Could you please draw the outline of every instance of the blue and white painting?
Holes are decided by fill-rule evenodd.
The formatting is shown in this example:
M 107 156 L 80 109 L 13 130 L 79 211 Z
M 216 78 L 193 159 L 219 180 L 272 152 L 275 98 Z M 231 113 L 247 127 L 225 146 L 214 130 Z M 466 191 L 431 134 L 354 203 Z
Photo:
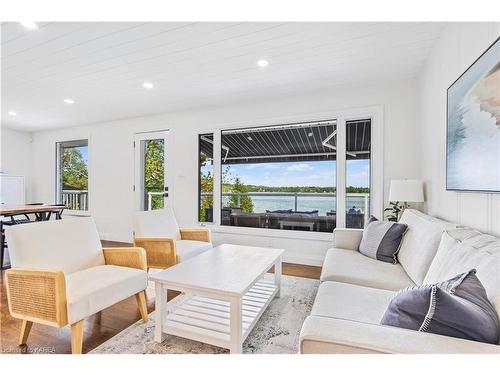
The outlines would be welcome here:
M 500 192 L 500 38 L 448 89 L 447 126 L 447 190 L 463 190 Z

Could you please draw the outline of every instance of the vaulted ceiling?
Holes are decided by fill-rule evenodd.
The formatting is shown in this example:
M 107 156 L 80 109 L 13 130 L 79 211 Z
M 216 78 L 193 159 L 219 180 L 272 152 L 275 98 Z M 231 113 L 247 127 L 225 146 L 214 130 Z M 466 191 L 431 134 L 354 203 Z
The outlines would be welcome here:
M 89 23 L 48 23 L 38 23 L 38 29 L 30 30 L 17 23 L 2 23 L 1 34 L 2 123 L 10 127 L 34 131 L 54 127 L 64 127 L 167 112 L 194 107 L 222 105 L 228 101 L 289 95 L 300 91 L 380 83 L 414 77 L 426 59 L 433 43 L 439 37 L 443 25 L 438 23 L 136 23 L 109 22 Z M 266 59 L 270 64 L 264 68 L 257 66 L 257 60 Z M 154 89 L 144 89 L 143 82 L 153 82 Z M 72 99 L 75 104 L 65 104 L 63 99 Z

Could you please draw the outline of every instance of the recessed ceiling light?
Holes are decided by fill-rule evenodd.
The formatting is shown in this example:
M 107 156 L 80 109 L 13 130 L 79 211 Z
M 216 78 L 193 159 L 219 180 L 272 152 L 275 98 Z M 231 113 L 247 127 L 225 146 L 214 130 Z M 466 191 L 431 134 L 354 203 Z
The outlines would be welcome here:
M 260 67 L 267 67 L 269 64 L 270 63 L 266 60 L 262 59 L 258 61 L 257 64 Z
M 310 131 L 308 134 L 309 137 L 312 137 L 313 135 L 312 131 L 311 133 Z
M 35 22 L 31 21 L 23 21 L 25 22 L 20 22 L 21 25 L 26 28 L 29 29 L 33 30 L 34 29 L 38 29 L 38 25 Z
M 16 116 L 17 114 L 17 112 L 13 111 L 9 111 L 8 114 L 12 116 Z
M 67 98 L 63 100 L 64 103 L 69 104 L 74 104 L 75 102 L 73 99 Z
M 147 89 L 151 89 L 155 87 L 154 86 L 153 83 L 149 82 L 144 82 L 143 85 L 143 87 Z

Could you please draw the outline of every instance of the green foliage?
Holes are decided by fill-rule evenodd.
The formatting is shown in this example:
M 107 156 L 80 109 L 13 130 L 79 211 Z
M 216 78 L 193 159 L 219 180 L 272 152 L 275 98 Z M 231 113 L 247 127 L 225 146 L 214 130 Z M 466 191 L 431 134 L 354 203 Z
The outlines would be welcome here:
M 350 187 L 346 187 L 346 192 L 349 193 L 370 193 L 370 188 L 368 187 L 358 187 L 348 186 Z
M 249 213 L 253 212 L 254 205 L 251 197 L 243 195 L 232 195 L 229 202 L 229 206 L 235 208 L 241 208 L 245 212 L 249 212 Z M 231 193 L 248 193 L 249 191 L 247 186 L 241 183 L 240 177 L 236 177 L 233 184 L 231 186 Z
M 200 189 L 202 193 L 213 193 L 213 175 L 209 170 L 206 174 L 200 173 Z M 204 222 L 206 218 L 206 210 L 213 207 L 213 194 L 201 197 L 200 205 L 199 220 L 200 222 Z
M 163 139 L 154 139 L 145 141 L 144 168 L 144 182 L 145 192 L 159 192 L 164 190 L 164 143 Z M 164 199 L 162 195 L 154 195 L 152 198 L 152 209 L 164 208 Z
M 66 147 L 62 149 L 62 190 L 88 190 L 88 168 L 81 151 L 75 147 Z

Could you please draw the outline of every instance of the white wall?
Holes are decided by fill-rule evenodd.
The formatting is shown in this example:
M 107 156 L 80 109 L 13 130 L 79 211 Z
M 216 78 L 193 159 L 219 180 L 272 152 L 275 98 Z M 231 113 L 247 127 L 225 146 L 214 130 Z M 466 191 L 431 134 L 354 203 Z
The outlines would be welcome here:
M 417 80 L 419 85 L 420 117 L 419 125 L 421 132 L 420 152 L 421 168 L 421 175 L 426 185 L 426 210 L 429 214 L 474 227 L 485 232 L 500 235 L 500 194 L 487 194 L 467 192 L 454 192 L 445 190 L 445 181 L 446 167 L 445 163 L 446 113 L 446 90 L 491 44 L 500 34 L 500 23 L 460 23 L 448 25 L 440 39 L 433 48 L 425 65 Z
M 390 178 L 416 178 L 420 172 L 417 157 L 419 148 L 418 144 L 416 114 L 417 106 L 416 86 L 412 80 L 380 86 L 346 90 L 333 88 L 327 92 L 303 93 L 277 100 L 262 100 L 225 107 L 182 112 L 55 130 L 33 133 L 33 196 L 37 201 L 53 202 L 55 194 L 55 142 L 89 137 L 90 199 L 90 211 L 103 238 L 131 242 L 131 217 L 134 210 L 134 195 L 132 188 L 134 177 L 132 144 L 134 133 L 154 130 L 171 129 L 173 148 L 169 154 L 174 160 L 173 181 L 170 185 L 174 208 L 181 226 L 192 226 L 196 224 L 197 212 L 197 132 L 224 124 L 254 121 L 255 125 L 286 119 L 302 118 L 319 119 L 322 113 L 358 107 L 381 105 L 384 111 L 384 187 L 387 196 Z M 216 233 L 213 240 L 217 243 L 224 242 L 243 243 L 255 245 L 283 247 L 287 248 L 287 259 L 320 265 L 325 252 L 332 244 L 332 235 L 322 236 L 320 240 L 298 239 L 292 240 L 273 237 Z
M 32 138 L 31 133 L 20 131 L 16 131 L 2 126 L 0 134 L 1 142 L 0 172 L 10 175 L 17 175 L 25 177 L 25 196 L 26 202 L 31 202 L 32 197 L 31 190 L 32 153 L 31 140 Z

